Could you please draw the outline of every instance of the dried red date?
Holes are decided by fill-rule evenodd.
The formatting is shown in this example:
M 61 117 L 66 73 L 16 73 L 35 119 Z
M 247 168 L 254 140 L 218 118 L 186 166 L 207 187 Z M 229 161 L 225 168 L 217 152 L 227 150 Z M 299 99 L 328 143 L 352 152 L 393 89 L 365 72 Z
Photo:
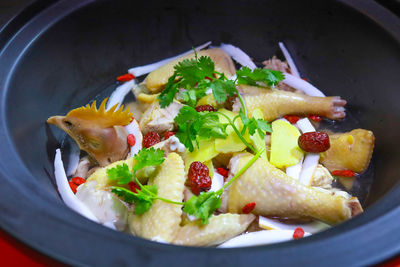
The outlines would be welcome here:
M 201 105 L 195 108 L 197 112 L 207 111 L 211 112 L 215 111 L 214 107 L 213 107 L 210 105 Z
M 168 131 L 164 133 L 164 139 L 166 140 L 170 137 L 176 135 L 176 132 L 170 131 Z
M 320 153 L 325 151 L 329 149 L 330 147 L 329 135 L 323 132 L 309 132 L 301 135 L 298 140 L 298 144 L 301 149 L 307 152 L 316 153 Z
M 196 195 L 198 195 L 203 191 L 208 191 L 211 187 L 211 179 L 209 175 L 209 170 L 207 166 L 202 163 L 198 161 L 191 163 L 188 174 L 188 179 L 186 184 L 190 187 L 192 192 Z
M 148 133 L 143 137 L 143 145 L 145 148 L 149 148 L 154 145 L 162 141 L 160 135 L 156 132 L 153 131 Z

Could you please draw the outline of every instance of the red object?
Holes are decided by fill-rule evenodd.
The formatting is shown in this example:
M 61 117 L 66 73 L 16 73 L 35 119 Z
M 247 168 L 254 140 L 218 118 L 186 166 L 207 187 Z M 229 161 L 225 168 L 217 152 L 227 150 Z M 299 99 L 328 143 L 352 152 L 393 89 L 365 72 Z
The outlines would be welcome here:
M 303 77 L 302 79 L 301 77 L 302 80 L 307 81 L 307 79 Z
M 177 133 L 172 131 L 168 131 L 164 133 L 164 139 L 166 140 L 170 137 L 175 135 Z
M 212 78 L 211 78 L 207 76 L 204 78 L 210 81 L 212 81 Z
M 71 182 L 77 185 L 78 186 L 86 182 L 86 180 L 84 178 L 80 177 L 75 177 L 71 179 Z
M 117 77 L 117 81 L 121 82 L 125 82 L 135 79 L 135 76 L 132 74 L 128 73 Z
M 330 147 L 329 135 L 323 132 L 309 132 L 301 135 L 298 140 L 298 144 L 301 149 L 307 152 L 316 153 L 320 153 L 325 151 L 329 149 Z
M 311 120 L 312 120 L 316 122 L 320 122 L 322 119 L 320 116 L 316 115 L 310 115 L 307 117 Z
M 128 145 L 132 147 L 133 146 L 136 144 L 136 139 L 134 135 L 133 134 L 129 134 L 127 137 L 127 141 Z
M 217 172 L 221 175 L 226 178 L 228 177 L 229 171 L 227 169 L 220 167 L 221 168 L 217 168 Z
M 209 170 L 207 166 L 202 163 L 198 161 L 194 161 L 196 162 L 191 163 L 188 173 L 188 179 L 186 184 L 190 187 L 192 192 L 196 195 L 199 195 L 201 191 L 206 191 L 210 190 L 212 181 L 209 175 Z
M 357 174 L 354 171 L 350 170 L 333 170 L 331 174 L 335 176 L 352 177 L 353 177 Z
M 161 138 L 159 134 L 156 132 L 153 131 L 146 134 L 143 139 L 143 145 L 145 148 L 149 148 L 154 145 L 160 142 L 161 142 Z
M 248 203 L 242 208 L 242 212 L 245 214 L 247 214 L 251 213 L 252 210 L 253 212 L 254 207 L 255 209 L 256 203 L 254 202 L 250 202 L 252 203 Z
M 69 182 L 69 185 L 74 194 L 76 194 L 78 185 L 72 182 Z
M 290 122 L 292 124 L 298 123 L 297 122 L 300 118 L 298 116 L 294 115 L 285 115 L 284 118 Z
M 210 105 L 201 105 L 195 108 L 197 112 L 201 112 L 206 111 L 212 112 L 215 111 L 214 107 L 213 107 Z
M 303 237 L 304 237 L 305 232 L 304 231 L 301 227 L 297 227 L 294 232 L 293 235 L 293 239 L 299 239 Z
M 132 181 L 128 183 L 128 185 L 130 189 L 133 193 L 138 193 L 139 190 L 140 192 L 140 186 L 135 182 Z
M 131 117 L 130 122 L 131 122 L 136 118 L 133 117 Z

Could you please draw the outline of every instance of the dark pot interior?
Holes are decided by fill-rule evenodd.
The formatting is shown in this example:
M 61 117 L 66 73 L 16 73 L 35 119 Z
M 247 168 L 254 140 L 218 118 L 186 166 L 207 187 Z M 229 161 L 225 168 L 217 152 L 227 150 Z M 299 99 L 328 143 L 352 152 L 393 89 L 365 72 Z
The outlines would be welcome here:
M 3 184 L 0 188 L 1 227 L 35 248 L 61 260 L 75 265 L 134 266 L 230 266 L 277 264 L 284 266 L 317 264 L 321 266 L 356 266 L 376 263 L 400 252 L 398 219 L 400 219 L 400 190 L 397 186 L 400 170 L 400 146 L 398 140 L 400 133 L 400 89 L 400 28 L 393 27 L 393 21 L 399 25 L 399 21 L 382 8 L 368 1 L 346 1 L 357 8 L 335 1 L 171 1 L 68 1 L 40 1 L 14 20 L 0 35 L 1 52 L 0 56 L 1 111 L 0 178 Z M 259 62 L 279 52 L 277 42 L 283 40 L 292 53 L 301 73 L 328 95 L 339 95 L 348 101 L 348 119 L 333 125 L 342 131 L 360 127 L 372 130 L 377 138 L 372 166 L 362 179 L 374 179 L 369 196 L 363 194 L 365 213 L 330 230 L 300 241 L 250 248 L 221 250 L 202 248 L 185 248 L 158 244 L 112 231 L 90 222 L 68 209 L 62 202 L 55 188 L 52 165 L 55 151 L 65 136 L 60 130 L 47 126 L 45 120 L 52 115 L 65 113 L 70 109 L 87 103 L 101 93 L 106 94 L 113 90 L 115 77 L 123 73 L 130 67 L 150 63 L 179 53 L 210 40 L 217 46 L 220 42 L 231 43 L 240 47 Z

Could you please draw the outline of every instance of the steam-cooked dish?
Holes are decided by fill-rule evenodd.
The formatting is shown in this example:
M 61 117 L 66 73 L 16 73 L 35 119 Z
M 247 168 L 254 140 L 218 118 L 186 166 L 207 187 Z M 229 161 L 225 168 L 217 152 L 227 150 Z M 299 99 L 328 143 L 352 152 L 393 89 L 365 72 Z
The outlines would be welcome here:
M 371 131 L 360 129 L 339 133 L 320 129 L 320 120 L 340 120 L 344 118 L 346 101 L 337 96 L 326 97 L 322 92 L 300 77 L 290 56 L 282 44 L 281 46 L 289 64 L 274 57 L 257 66 L 243 51 L 231 45 L 224 44 L 219 47 L 193 51 L 183 56 L 142 67 L 134 68 L 117 79 L 122 84 L 109 98 L 71 110 L 64 116 L 51 116 L 47 122 L 61 128 L 74 140 L 81 151 L 75 154 L 71 153 L 66 175 L 61 158 L 61 151 L 57 150 L 55 164 L 57 187 L 66 204 L 83 215 L 108 227 L 150 240 L 181 245 L 230 247 L 271 243 L 298 238 L 321 231 L 360 214 L 363 210 L 358 198 L 350 195 L 338 181 L 350 181 L 365 171 L 369 165 L 374 145 L 374 136 Z M 132 92 L 136 101 L 121 105 L 126 94 Z M 138 77 L 144 73 L 149 73 L 140 84 Z

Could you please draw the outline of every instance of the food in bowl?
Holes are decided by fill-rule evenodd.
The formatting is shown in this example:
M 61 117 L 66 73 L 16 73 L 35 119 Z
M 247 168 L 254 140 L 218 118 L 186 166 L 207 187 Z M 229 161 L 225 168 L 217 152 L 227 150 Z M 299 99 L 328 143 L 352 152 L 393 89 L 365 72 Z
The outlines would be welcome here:
M 128 73 L 117 78 L 122 83 L 109 98 L 104 99 L 98 108 L 96 102 L 72 110 L 64 116 L 52 116 L 47 122 L 58 126 L 74 140 L 82 153 L 76 153 L 68 168 L 69 182 L 61 158 L 61 150 L 56 151 L 55 171 L 58 190 L 66 204 L 88 218 L 114 229 L 155 241 L 180 245 L 232 247 L 265 244 L 300 238 L 321 231 L 361 213 L 363 209 L 358 199 L 333 183 L 337 177 L 354 177 L 365 171 L 370 162 L 374 145 L 374 134 L 366 129 L 355 129 L 349 132 L 340 133 L 318 130 L 320 120 L 339 120 L 344 118 L 346 101 L 338 97 L 327 97 L 315 87 L 301 78 L 286 48 L 280 44 L 287 63 L 274 57 L 263 62 L 263 68 L 259 68 L 242 50 L 231 45 L 223 44 L 219 47 L 201 50 L 202 47 L 184 55 L 146 66 L 130 69 Z M 121 105 L 126 94 L 132 92 L 136 101 L 127 104 L 126 109 Z M 138 76 L 149 73 L 141 83 L 137 83 Z M 232 58 L 242 67 L 237 69 Z

